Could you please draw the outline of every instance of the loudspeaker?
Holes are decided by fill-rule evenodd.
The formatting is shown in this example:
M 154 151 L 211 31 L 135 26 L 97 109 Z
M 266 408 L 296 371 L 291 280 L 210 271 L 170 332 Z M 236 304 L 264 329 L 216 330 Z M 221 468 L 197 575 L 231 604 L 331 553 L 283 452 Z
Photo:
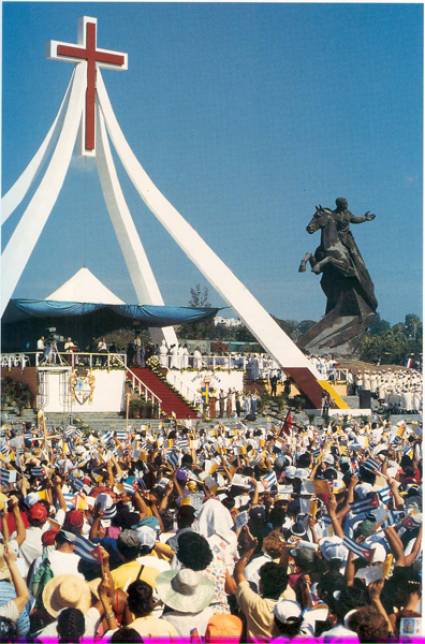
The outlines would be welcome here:
M 359 395 L 359 405 L 360 409 L 371 409 L 371 391 L 369 390 L 360 390 Z

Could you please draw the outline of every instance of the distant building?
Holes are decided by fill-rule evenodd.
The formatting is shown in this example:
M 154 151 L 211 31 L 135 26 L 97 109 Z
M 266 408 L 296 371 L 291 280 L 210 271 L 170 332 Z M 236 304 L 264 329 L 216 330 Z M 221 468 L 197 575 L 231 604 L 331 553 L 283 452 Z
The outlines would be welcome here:
M 227 328 L 233 328 L 243 326 L 242 321 L 236 318 L 225 318 L 221 316 L 216 316 L 214 319 L 214 326 L 224 325 Z

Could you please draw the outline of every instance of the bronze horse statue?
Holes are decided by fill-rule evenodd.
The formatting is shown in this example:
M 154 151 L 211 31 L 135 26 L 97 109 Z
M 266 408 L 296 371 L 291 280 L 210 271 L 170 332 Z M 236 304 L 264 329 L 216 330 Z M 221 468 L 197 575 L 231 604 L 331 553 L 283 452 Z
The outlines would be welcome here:
M 360 316 L 363 320 L 369 317 L 376 311 L 377 303 L 374 292 L 374 287 L 363 259 L 351 233 L 346 225 L 344 232 L 345 236 L 341 232 L 341 224 L 347 223 L 339 217 L 339 213 L 319 205 L 315 207 L 315 213 L 305 229 L 310 235 L 320 229 L 321 235 L 320 245 L 316 249 L 314 253 L 306 253 L 300 264 L 299 272 L 305 272 L 308 261 L 315 274 L 322 274 L 321 286 L 327 298 L 326 315 L 332 312 L 341 316 Z M 349 213 L 351 223 L 360 223 L 373 219 L 374 215 L 366 213 L 364 217 L 356 217 Z

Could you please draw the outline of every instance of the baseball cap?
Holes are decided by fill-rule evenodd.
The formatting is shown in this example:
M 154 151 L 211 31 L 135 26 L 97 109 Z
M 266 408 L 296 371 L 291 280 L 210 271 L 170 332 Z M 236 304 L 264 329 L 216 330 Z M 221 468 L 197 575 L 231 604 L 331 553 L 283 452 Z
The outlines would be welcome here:
M 138 528 L 133 532 L 136 532 L 139 542 L 140 546 L 144 546 L 151 549 L 155 546 L 156 540 L 156 534 L 155 530 L 147 526 L 143 526 Z
M 76 510 L 71 510 L 66 513 L 65 517 L 64 526 L 71 528 L 78 529 L 82 528 L 84 521 L 84 515 L 82 511 Z
M 329 561 L 332 559 L 339 559 L 343 561 L 347 560 L 348 553 L 347 548 L 343 544 L 343 542 L 341 538 L 337 536 L 331 536 L 333 537 L 328 537 L 323 540 L 320 545 L 320 549 L 325 560 Z
M 118 538 L 118 543 L 128 547 L 137 547 L 141 545 L 141 542 L 139 538 L 138 530 L 126 529 L 121 532 Z M 149 530 L 153 532 L 150 528 Z
M 29 519 L 41 522 L 45 522 L 48 517 L 48 513 L 46 507 L 41 503 L 38 502 L 31 506 L 28 512 Z
M 55 543 L 56 537 L 60 530 L 56 529 L 51 529 L 49 530 L 48 530 L 43 533 L 41 538 L 43 547 L 44 546 L 53 546 Z
M 300 606 L 297 602 L 289 600 L 283 600 L 278 602 L 277 602 L 274 608 L 274 616 L 279 622 L 284 623 L 291 619 L 299 619 L 302 614 L 302 610 Z
M 364 499 L 369 493 L 373 491 L 373 487 L 370 483 L 363 482 L 355 486 L 354 493 L 357 499 Z

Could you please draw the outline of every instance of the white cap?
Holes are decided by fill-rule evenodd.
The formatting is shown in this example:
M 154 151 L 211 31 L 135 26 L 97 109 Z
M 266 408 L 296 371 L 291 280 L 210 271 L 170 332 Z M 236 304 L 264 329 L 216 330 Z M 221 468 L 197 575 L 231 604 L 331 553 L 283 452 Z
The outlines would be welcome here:
M 142 526 L 137 528 L 136 529 L 137 535 L 141 546 L 146 546 L 151 549 L 155 546 L 156 540 L 156 533 L 154 529 L 148 526 Z
M 293 466 L 289 466 L 284 469 L 284 473 L 286 477 L 291 478 L 291 479 L 294 478 L 297 471 L 297 469 Z
M 297 468 L 295 471 L 294 478 L 298 478 L 302 480 L 304 480 L 308 479 L 309 474 L 308 470 L 307 470 L 303 468 Z
M 325 560 L 339 559 L 346 562 L 348 555 L 348 551 L 341 538 L 337 536 L 330 536 L 332 537 L 327 537 L 321 541 L 320 545 L 320 549 Z
M 364 499 L 369 493 L 373 491 L 373 487 L 370 483 L 363 482 L 355 486 L 354 490 L 356 498 L 359 500 L 360 499 Z
M 300 606 L 297 602 L 289 600 L 282 600 L 277 603 L 274 608 L 274 614 L 276 618 L 279 622 L 285 623 L 289 618 L 300 618 L 302 614 L 302 610 Z
M 335 459 L 333 455 L 329 453 L 324 457 L 323 462 L 329 465 L 334 465 L 335 463 Z

